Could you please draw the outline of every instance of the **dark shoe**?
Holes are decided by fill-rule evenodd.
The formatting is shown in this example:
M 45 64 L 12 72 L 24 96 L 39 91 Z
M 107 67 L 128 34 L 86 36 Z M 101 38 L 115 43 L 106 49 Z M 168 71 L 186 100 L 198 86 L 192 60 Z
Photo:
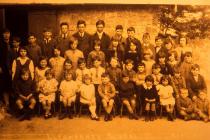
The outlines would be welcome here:
M 68 109 L 68 117 L 69 119 L 73 119 L 73 117 L 71 111 L 71 107 L 66 108 Z
M 133 112 L 132 117 L 133 119 L 138 120 L 138 116 L 134 113 Z
M 168 121 L 174 121 L 172 113 L 168 113 Z
M 66 114 L 65 113 L 61 113 L 63 114 L 59 115 L 59 120 L 64 120 L 62 119 L 66 118 Z
M 21 115 L 19 119 L 17 120 L 22 121 L 26 120 L 26 114 L 22 114 L 24 115 Z
M 109 119 L 108 118 L 108 114 L 105 114 L 104 119 L 104 121 L 108 121 Z
M 113 119 L 112 115 L 110 114 L 109 113 L 108 120 L 110 121 L 114 120 Z
M 147 110 L 145 117 L 145 122 L 148 122 L 149 120 L 149 112 Z
M 155 115 L 154 111 L 151 111 L 150 114 L 150 121 L 154 121 L 155 119 Z
M 100 121 L 100 119 L 97 115 L 96 117 L 91 117 L 92 120 Z

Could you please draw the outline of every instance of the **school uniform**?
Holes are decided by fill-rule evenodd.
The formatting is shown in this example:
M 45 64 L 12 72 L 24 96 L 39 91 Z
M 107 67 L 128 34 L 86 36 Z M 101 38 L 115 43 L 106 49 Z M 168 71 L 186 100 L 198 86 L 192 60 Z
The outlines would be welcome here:
M 77 48 L 83 52 L 85 59 L 87 59 L 87 57 L 91 49 L 91 45 L 90 47 L 91 43 L 91 35 L 89 33 L 85 32 L 81 34 L 82 33 L 76 32 L 77 33 L 73 34 L 73 38 L 74 36 L 78 41 L 78 46 Z
M 94 47 L 94 41 L 96 40 L 100 40 L 101 42 L 101 46 L 100 44 L 101 48 L 100 48 L 105 54 L 106 55 L 107 55 L 107 51 L 109 47 L 110 43 L 110 38 L 108 34 L 104 32 L 102 33 L 100 33 L 96 32 L 91 38 L 91 51 L 95 49 L 93 49 Z
M 184 61 L 180 64 L 180 67 L 179 67 L 181 75 L 184 76 L 185 80 L 188 76 L 189 77 L 191 70 L 191 68 L 193 64 L 192 62 L 190 63 L 188 63 Z
M 39 64 L 39 60 L 42 55 L 42 52 L 40 46 L 38 44 L 32 45 L 31 46 L 30 44 L 26 46 L 27 52 L 28 57 L 33 61 L 34 65 L 34 66 L 38 66 Z
M 108 84 L 104 85 L 105 84 L 100 84 L 98 87 L 98 91 L 100 96 L 102 99 L 107 96 L 111 98 L 114 98 L 115 94 L 115 89 L 114 85 L 110 82 Z
M 121 80 L 119 86 L 119 95 L 122 100 L 126 99 L 130 100 L 136 98 L 134 96 L 135 92 L 135 88 L 133 83 L 130 81 L 127 83 L 126 83 Z
M 56 38 L 56 43 L 57 41 L 56 49 L 57 47 L 60 51 L 62 57 L 64 57 L 65 51 L 69 49 L 70 47 L 70 39 L 71 35 L 68 33 L 64 34 L 59 34 Z
M 192 98 L 194 96 L 198 96 L 199 90 L 203 90 L 206 91 L 207 89 L 206 83 L 203 76 L 199 74 L 198 77 L 197 82 L 195 79 L 192 74 L 193 73 L 190 73 L 186 80 L 186 84 L 189 92 L 189 96 Z
M 140 95 L 141 99 L 143 99 L 145 103 L 151 103 L 151 102 L 146 101 L 146 99 L 151 100 L 156 99 L 154 100 L 156 101 L 152 102 L 153 103 L 157 102 L 158 100 L 158 95 L 155 85 L 150 86 L 152 87 L 147 87 L 145 83 L 141 85 L 141 97 Z
M 48 58 L 48 59 L 54 56 L 54 49 L 55 49 L 57 44 L 55 39 L 54 38 L 50 38 L 48 39 L 42 38 L 38 43 L 41 48 L 42 54 L 42 56 L 44 56 Z
M 118 90 L 119 84 L 122 74 L 122 70 L 119 68 L 108 67 L 106 70 L 106 73 L 108 73 L 110 78 L 110 81 L 113 85 L 114 83 L 115 88 Z
M 176 99 L 176 105 L 177 109 L 179 112 L 183 110 L 180 109 L 183 107 L 187 110 L 184 111 L 187 113 L 193 113 L 194 109 L 194 106 L 192 100 L 188 97 L 184 98 L 180 97 Z
M 180 93 L 180 89 L 182 88 L 186 88 L 186 84 L 185 80 L 183 76 L 181 76 L 178 78 L 177 79 L 174 75 L 172 78 L 171 76 L 171 80 L 172 86 L 176 95 L 179 95 Z

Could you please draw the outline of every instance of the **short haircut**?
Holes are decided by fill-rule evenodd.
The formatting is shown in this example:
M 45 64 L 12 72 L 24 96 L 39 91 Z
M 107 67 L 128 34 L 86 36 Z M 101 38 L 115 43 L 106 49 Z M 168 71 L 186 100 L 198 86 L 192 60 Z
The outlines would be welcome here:
M 54 77 L 54 71 L 51 69 L 47 69 L 45 73 L 45 77 L 46 76 L 50 74 Z
M 90 75 L 88 74 L 86 74 L 82 77 L 84 82 L 84 80 L 92 80 Z
M 78 41 L 78 39 L 72 36 L 71 38 L 70 36 L 70 41 L 69 42 L 71 46 L 75 41 Z
M 192 57 L 192 53 L 190 52 L 185 52 L 184 54 L 184 58 L 187 57 Z
M 40 56 L 39 58 L 39 62 L 43 60 L 47 60 L 46 61 L 48 60 L 46 56 Z
M 159 54 L 158 52 L 158 59 L 161 58 L 166 58 L 166 54 L 164 52 L 160 52 Z
M 30 72 L 28 68 L 23 68 L 20 73 L 20 75 L 25 75 L 27 72 L 30 76 Z
M 33 33 L 29 33 L 28 35 L 28 39 L 29 38 L 33 36 L 35 39 L 36 37 L 37 36 Z
M 163 75 L 161 78 L 160 83 L 162 84 L 163 81 L 167 80 L 169 85 L 170 85 L 170 81 L 171 83 L 170 78 L 168 75 Z
M 143 38 L 150 38 L 150 34 L 147 32 L 143 34 Z
M 156 36 L 155 39 L 155 41 L 160 40 L 162 40 L 162 37 L 158 36 Z
M 92 59 L 93 62 L 97 61 L 101 61 L 101 58 L 98 56 L 93 57 L 93 61 Z
M 196 69 L 200 70 L 200 66 L 198 64 L 194 64 L 191 66 L 191 70 L 195 70 Z
M 97 39 L 95 41 L 94 39 L 93 45 L 96 46 L 96 45 L 101 46 L 101 41 Z
M 67 75 L 71 75 L 73 78 L 73 73 L 70 71 L 64 71 L 64 77 Z
M 10 33 L 10 30 L 8 28 L 4 28 L 2 31 L 2 33 Z
M 14 36 L 13 38 L 12 36 L 12 41 L 21 42 L 21 41 L 20 37 L 16 36 Z
M 135 33 L 135 28 L 134 27 L 130 27 L 126 29 L 128 30 L 126 31 L 134 31 Z
M 157 63 L 156 63 L 152 65 L 152 69 L 158 69 L 159 68 L 160 69 L 161 68 L 159 64 Z
M 175 59 L 177 60 L 178 55 L 176 51 L 169 51 L 168 56 L 168 58 L 174 54 Z
M 43 32 L 51 32 L 52 34 L 52 29 L 49 27 L 45 27 L 43 30 Z
M 101 76 L 101 77 L 105 77 L 109 78 L 109 74 L 107 73 L 103 73 Z
M 136 67 L 140 67 L 141 66 L 145 67 L 145 64 L 141 62 L 137 64 L 139 65 Z
M 122 77 L 129 77 L 129 74 L 125 72 L 122 72 Z
M 67 58 L 64 62 L 64 65 L 67 63 L 72 65 L 72 61 L 71 60 Z
M 86 62 L 84 58 L 79 58 L 78 61 L 78 65 L 85 63 L 86 65 Z
M 26 47 L 27 46 L 21 46 L 19 49 L 19 53 L 21 49 L 22 50 L 25 50 L 27 53 L 28 51 Z
M 150 82 L 154 83 L 154 79 L 152 75 L 149 75 L 145 77 L 145 82 L 149 81 Z
M 105 26 L 105 24 L 104 20 L 99 20 L 96 22 L 96 26 L 101 25 Z
M 60 28 L 61 27 L 65 25 L 69 27 L 69 24 L 66 22 L 61 22 L 60 24 Z
M 86 26 L 86 22 L 83 20 L 78 20 L 77 24 L 77 28 L 80 24 L 84 24 L 84 26 Z
M 134 64 L 134 61 L 130 59 L 127 59 L 125 62 L 126 66 L 128 64 Z
M 173 44 L 172 40 L 170 38 L 166 38 L 164 42 L 164 44 L 170 44 L 168 43 Z
M 117 29 L 123 30 L 123 26 L 121 25 L 116 25 L 115 30 L 119 30 Z

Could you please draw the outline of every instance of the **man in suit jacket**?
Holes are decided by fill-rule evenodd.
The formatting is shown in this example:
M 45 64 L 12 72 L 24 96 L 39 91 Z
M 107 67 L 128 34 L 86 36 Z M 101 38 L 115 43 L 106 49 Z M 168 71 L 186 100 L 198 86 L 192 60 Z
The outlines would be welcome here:
M 54 48 L 56 48 L 56 41 L 53 37 L 52 39 L 52 30 L 49 28 L 45 28 L 43 32 L 43 38 L 41 40 L 40 39 L 38 43 L 41 48 L 42 52 L 42 55 L 48 58 L 49 59 L 54 56 Z
M 77 26 L 78 30 L 77 32 L 73 34 L 73 38 L 74 36 L 78 41 L 78 46 L 77 48 L 83 52 L 85 58 L 86 60 L 91 49 L 90 46 L 91 48 L 90 44 L 91 46 L 91 35 L 85 31 L 86 26 L 86 22 L 84 20 L 80 20 L 77 22 Z
M 62 22 L 60 25 L 60 34 L 58 35 L 56 40 L 57 42 L 56 48 L 58 48 L 61 52 L 61 56 L 64 56 L 66 49 L 67 51 L 70 47 L 70 38 L 71 36 L 69 32 L 69 26 L 67 22 Z
M 106 54 L 104 55 L 107 55 L 107 51 L 109 47 L 110 43 L 110 39 L 109 35 L 104 32 L 105 22 L 103 20 L 99 20 L 96 22 L 96 26 L 97 30 L 95 34 L 93 34 L 91 41 L 91 48 L 93 51 L 94 45 L 94 41 L 96 40 L 100 40 L 101 42 L 101 49 L 100 47 L 101 51 L 102 51 Z

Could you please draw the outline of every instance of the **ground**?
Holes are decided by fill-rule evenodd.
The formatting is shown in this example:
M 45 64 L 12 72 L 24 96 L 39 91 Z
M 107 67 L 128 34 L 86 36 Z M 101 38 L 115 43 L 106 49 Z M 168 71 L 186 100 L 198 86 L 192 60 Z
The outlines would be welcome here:
M 145 122 L 143 118 L 139 120 L 130 120 L 125 116 L 122 118 L 116 117 L 113 121 L 109 122 L 104 122 L 102 116 L 100 122 L 90 120 L 87 116 L 83 116 L 80 118 L 75 118 L 71 120 L 69 119 L 65 119 L 61 121 L 56 118 L 52 118 L 48 120 L 38 117 L 33 118 L 33 120 L 20 122 L 13 118 L 9 118 L 5 120 L 0 123 L 0 139 L 3 140 L 15 139 L 26 140 L 140 140 L 138 139 L 145 140 L 196 140 L 205 139 L 209 136 L 210 128 L 210 123 L 205 123 L 201 121 L 190 121 L 186 122 L 177 118 L 174 122 L 167 121 L 166 118 L 158 119 L 153 122 Z

